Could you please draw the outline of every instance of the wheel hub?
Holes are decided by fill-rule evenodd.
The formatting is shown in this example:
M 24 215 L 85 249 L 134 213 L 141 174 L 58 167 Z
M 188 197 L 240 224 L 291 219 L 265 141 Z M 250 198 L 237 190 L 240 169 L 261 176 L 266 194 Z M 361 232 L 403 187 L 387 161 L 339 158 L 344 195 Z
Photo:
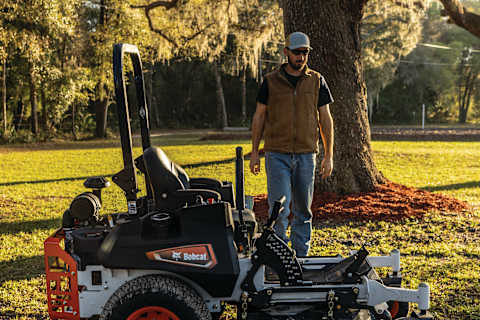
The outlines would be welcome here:
M 173 312 L 163 307 L 157 306 L 148 306 L 137 310 L 130 315 L 126 320 L 180 320 Z

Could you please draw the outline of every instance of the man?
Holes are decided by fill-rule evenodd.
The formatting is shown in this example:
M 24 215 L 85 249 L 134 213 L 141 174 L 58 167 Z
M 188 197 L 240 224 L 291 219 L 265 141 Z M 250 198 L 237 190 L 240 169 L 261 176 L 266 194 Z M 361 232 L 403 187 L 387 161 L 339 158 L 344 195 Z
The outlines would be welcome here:
M 298 256 L 307 256 L 310 246 L 312 213 L 311 208 L 314 184 L 316 156 L 320 131 L 324 149 L 324 157 L 321 163 L 320 171 L 323 179 L 330 176 L 333 168 L 333 122 L 328 105 L 333 102 L 327 83 L 321 74 L 307 67 L 308 56 L 311 49 L 308 36 L 300 32 L 294 32 L 287 37 L 284 53 L 289 62 L 266 75 L 258 94 L 256 110 L 252 124 L 252 150 L 250 164 L 250 171 L 257 175 L 260 171 L 259 146 L 262 135 L 264 138 L 265 162 L 267 178 L 268 200 L 271 209 L 273 202 L 285 195 L 286 199 L 283 211 L 275 225 L 275 232 L 288 243 L 286 233 L 290 211 L 290 201 L 293 215 L 291 223 L 291 236 L 292 246 Z

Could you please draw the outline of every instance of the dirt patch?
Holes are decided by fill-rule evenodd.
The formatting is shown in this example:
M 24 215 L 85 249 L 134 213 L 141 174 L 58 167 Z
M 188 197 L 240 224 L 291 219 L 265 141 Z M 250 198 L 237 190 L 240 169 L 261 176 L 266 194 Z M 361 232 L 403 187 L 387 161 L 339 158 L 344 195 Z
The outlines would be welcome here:
M 371 128 L 371 139 L 379 141 L 480 141 L 480 129 L 472 128 L 454 128 L 450 129 L 446 128 L 431 128 L 427 129 L 411 128 Z M 210 132 L 202 137 L 200 140 L 247 140 L 251 139 L 251 132 Z
M 251 133 L 249 132 L 213 132 L 205 135 L 200 138 L 200 141 L 219 140 L 247 140 L 251 139 Z
M 480 141 L 480 129 L 472 128 L 456 128 L 452 129 L 444 128 L 429 129 L 407 128 L 373 128 L 371 134 L 372 140 L 385 141 Z
M 459 213 L 470 209 L 467 203 L 451 197 L 401 185 L 391 182 L 377 186 L 375 191 L 342 196 L 332 193 L 325 193 L 315 192 L 312 206 L 313 218 L 314 222 L 327 219 L 336 220 L 380 220 L 395 221 L 407 218 L 421 218 L 425 213 L 433 211 L 442 211 L 454 213 Z M 254 210 L 258 220 L 265 222 L 268 216 L 268 208 L 267 195 L 259 195 L 254 197 Z
M 70 196 L 35 196 L 33 197 L 28 197 L 28 199 L 39 200 L 44 201 L 48 201 L 65 200 L 70 200 L 74 198 Z

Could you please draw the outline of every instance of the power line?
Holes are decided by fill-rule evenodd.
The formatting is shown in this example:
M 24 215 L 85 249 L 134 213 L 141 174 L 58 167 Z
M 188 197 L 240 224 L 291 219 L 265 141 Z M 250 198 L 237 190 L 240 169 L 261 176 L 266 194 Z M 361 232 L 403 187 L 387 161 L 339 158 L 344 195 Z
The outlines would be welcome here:
M 455 66 L 459 64 L 440 63 L 430 62 L 426 61 L 428 62 L 408 61 L 410 60 L 401 60 L 398 62 L 403 63 L 411 64 L 424 65 L 433 65 L 450 66 Z
M 417 43 L 417 45 L 438 49 L 451 50 L 460 51 L 460 49 L 452 48 L 447 46 L 434 44 L 424 43 Z M 480 50 L 477 50 L 469 48 L 469 50 L 473 53 L 480 53 Z

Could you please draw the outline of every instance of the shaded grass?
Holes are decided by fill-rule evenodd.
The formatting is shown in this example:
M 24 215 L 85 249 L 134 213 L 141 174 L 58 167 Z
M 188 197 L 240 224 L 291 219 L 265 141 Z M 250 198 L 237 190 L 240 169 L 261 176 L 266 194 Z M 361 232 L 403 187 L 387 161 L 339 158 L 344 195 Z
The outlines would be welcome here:
M 110 176 L 122 168 L 121 152 L 116 141 L 84 141 L 76 143 L 61 143 L 35 147 L 0 148 L 0 319 L 47 319 L 43 257 L 43 240 L 60 225 L 61 215 L 75 195 L 85 191 L 83 184 L 85 177 L 97 175 Z M 422 220 L 408 219 L 397 222 L 372 221 L 343 223 L 324 221 L 314 226 L 312 254 L 333 255 L 339 253 L 343 255 L 365 243 L 372 254 L 386 254 L 394 248 L 401 248 L 405 287 L 416 287 L 421 281 L 430 283 L 432 292 L 432 309 L 439 319 L 480 319 L 480 214 L 477 208 L 470 213 L 457 215 L 448 213 L 430 213 Z M 480 204 L 480 142 L 372 142 L 377 165 L 386 177 L 394 182 L 454 196 L 475 206 Z M 214 177 L 220 180 L 234 181 L 234 168 L 235 146 L 242 145 L 246 154 L 250 149 L 249 141 L 200 141 L 192 136 L 156 137 L 152 143 L 161 146 L 171 159 L 182 165 L 192 177 Z M 120 188 L 113 186 L 104 191 L 102 214 L 126 210 L 125 200 Z M 265 173 L 255 176 L 245 170 L 246 194 L 266 194 Z M 140 147 L 134 149 L 134 156 L 140 155 Z M 139 187 L 144 187 L 140 178 Z

